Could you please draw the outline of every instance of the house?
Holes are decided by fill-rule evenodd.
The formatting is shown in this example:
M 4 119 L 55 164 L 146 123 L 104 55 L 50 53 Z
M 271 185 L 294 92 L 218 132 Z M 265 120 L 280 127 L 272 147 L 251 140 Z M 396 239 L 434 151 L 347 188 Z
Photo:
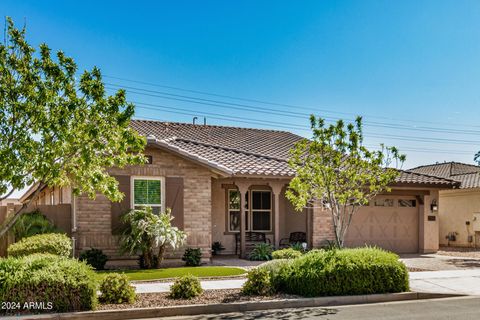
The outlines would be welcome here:
M 121 203 L 112 203 L 100 194 L 94 201 L 84 196 L 72 197 L 67 189 L 44 189 L 38 204 L 44 206 L 71 203 L 69 234 L 75 238 L 76 253 L 92 247 L 101 249 L 113 259 L 132 258 L 118 256 L 117 232 L 119 225 L 119 216 L 127 210 L 144 205 L 150 205 L 157 213 L 168 207 L 172 209 L 174 224 L 188 233 L 188 246 L 202 248 L 203 258 L 210 258 L 212 242 L 221 242 L 225 249 L 224 254 L 247 254 L 247 232 L 261 232 L 275 246 L 294 232 L 303 232 L 309 247 L 319 247 L 334 239 L 331 216 L 319 206 L 314 206 L 297 213 L 285 197 L 285 189 L 295 173 L 288 166 L 289 151 L 302 137 L 283 131 L 139 120 L 133 120 L 130 125 L 148 139 L 145 154 L 149 161 L 144 166 L 133 166 L 123 169 L 113 168 L 108 171 L 119 181 L 119 189 L 127 195 Z M 456 187 L 458 183 L 450 179 L 410 172 L 402 170 L 390 193 L 379 195 L 369 206 L 362 208 L 354 218 L 346 239 L 347 245 L 356 246 L 367 244 L 375 245 L 401 253 L 437 251 L 438 247 L 438 221 L 436 212 L 432 212 L 430 204 L 438 200 L 438 191 Z M 29 199 L 28 192 L 22 201 Z
M 476 247 L 480 247 L 480 166 L 455 162 L 447 162 L 421 166 L 410 170 L 413 172 L 451 179 L 459 182 L 459 187 L 455 189 L 451 189 L 441 190 L 439 194 L 439 209 L 438 214 L 440 222 L 439 229 L 440 245 L 447 246 Z

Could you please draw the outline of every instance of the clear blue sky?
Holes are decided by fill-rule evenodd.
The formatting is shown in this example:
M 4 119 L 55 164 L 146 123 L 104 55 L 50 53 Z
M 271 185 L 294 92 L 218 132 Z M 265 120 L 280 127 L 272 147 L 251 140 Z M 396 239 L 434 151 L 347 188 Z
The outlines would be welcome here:
M 131 101 L 150 104 L 151 109 L 137 108 L 137 117 L 191 122 L 193 115 L 202 116 L 209 113 L 207 123 L 285 129 L 308 137 L 306 114 L 313 112 L 324 117 L 352 119 L 354 114 L 364 115 L 367 145 L 377 145 L 381 142 L 397 146 L 408 154 L 406 168 L 438 161 L 459 161 L 472 163 L 474 154 L 480 146 L 480 1 L 204 1 L 111 1 L 21 1 L 1 0 L 0 14 L 12 16 L 19 26 L 26 19 L 29 40 L 36 45 L 44 41 L 56 50 L 61 49 L 76 59 L 81 69 L 99 66 L 105 75 L 210 93 L 301 106 L 305 109 L 232 99 L 108 78 L 108 83 L 136 88 L 126 90 Z M 264 108 L 277 110 L 275 114 Z

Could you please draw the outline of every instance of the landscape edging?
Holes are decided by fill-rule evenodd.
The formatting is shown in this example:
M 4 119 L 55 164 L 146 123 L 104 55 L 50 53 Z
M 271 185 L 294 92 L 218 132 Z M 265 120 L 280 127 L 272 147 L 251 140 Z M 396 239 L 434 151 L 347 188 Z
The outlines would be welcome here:
M 74 320 L 95 319 L 110 320 L 140 318 L 150 318 L 176 316 L 182 316 L 206 314 L 212 314 L 253 311 L 275 309 L 293 308 L 320 307 L 374 303 L 401 301 L 423 299 L 428 299 L 452 297 L 457 297 L 462 295 L 408 292 L 402 293 L 395 293 L 364 295 L 344 296 L 336 296 L 292 299 L 272 300 L 249 302 L 231 303 L 209 304 L 184 305 L 152 308 L 140 308 L 109 310 L 92 311 L 34 315 L 17 316 L 5 318 L 18 319 L 65 319 Z

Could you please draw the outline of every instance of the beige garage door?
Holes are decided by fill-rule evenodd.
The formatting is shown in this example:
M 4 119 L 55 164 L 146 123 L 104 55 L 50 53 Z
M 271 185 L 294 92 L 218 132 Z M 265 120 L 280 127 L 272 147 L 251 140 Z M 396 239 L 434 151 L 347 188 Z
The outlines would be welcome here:
M 412 199 L 378 199 L 369 206 L 361 208 L 354 216 L 346 237 L 345 242 L 346 246 L 353 247 L 368 245 L 375 245 L 382 248 L 399 253 L 414 253 L 418 252 L 418 204 L 416 200 Z

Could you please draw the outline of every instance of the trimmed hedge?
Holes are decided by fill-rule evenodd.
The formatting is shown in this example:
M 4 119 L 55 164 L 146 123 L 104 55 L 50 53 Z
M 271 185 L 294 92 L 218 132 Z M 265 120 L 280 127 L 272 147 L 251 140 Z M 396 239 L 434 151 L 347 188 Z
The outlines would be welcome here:
M 52 254 L 67 257 L 71 256 L 72 247 L 71 240 L 65 234 L 51 233 L 46 234 L 41 234 L 28 237 L 10 245 L 7 250 L 9 257 L 19 257 L 37 253 Z
M 279 271 L 280 288 L 287 293 L 309 296 L 350 295 L 385 293 L 401 292 L 409 290 L 408 273 L 406 266 L 399 260 L 396 254 L 375 248 L 358 248 L 352 249 L 332 250 L 328 251 L 322 250 L 315 250 L 299 258 L 293 260 Z
M 275 288 L 272 282 L 272 279 L 268 270 L 261 268 L 254 268 L 248 272 L 247 280 L 242 287 L 242 293 L 246 295 L 264 295 L 262 296 L 269 295 L 275 293 Z
M 116 304 L 127 303 L 131 304 L 134 303 L 136 296 L 135 289 L 130 283 L 127 275 L 123 274 L 116 273 L 112 273 L 105 276 L 101 282 L 100 287 L 101 294 L 100 301 L 104 303 L 109 303 Z
M 35 313 L 81 311 L 95 309 L 97 302 L 97 284 L 95 274 L 89 265 L 77 260 L 49 254 L 36 254 L 24 257 L 0 259 L 0 301 L 9 302 L 9 309 L 0 310 L 0 313 Z M 33 302 L 36 306 L 28 305 Z
M 187 274 L 176 279 L 170 288 L 170 292 L 169 297 L 173 299 L 191 299 L 196 297 L 202 294 L 203 290 L 200 282 L 198 278 L 190 274 Z
M 275 259 L 293 259 L 298 258 L 302 256 L 302 252 L 299 251 L 292 248 L 285 248 L 287 249 L 283 249 L 277 250 L 272 252 L 272 258 Z

